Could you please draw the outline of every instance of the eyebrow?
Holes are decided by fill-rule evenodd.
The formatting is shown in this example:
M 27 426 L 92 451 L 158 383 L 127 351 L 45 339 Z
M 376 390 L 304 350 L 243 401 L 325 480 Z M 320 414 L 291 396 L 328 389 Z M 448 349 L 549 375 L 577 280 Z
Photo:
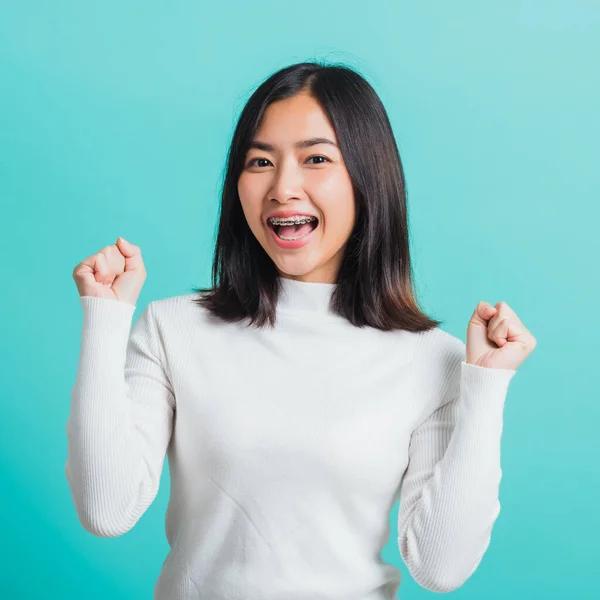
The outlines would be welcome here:
M 337 144 L 328 138 L 322 137 L 317 137 L 304 140 L 294 143 L 295 148 L 300 149 L 308 148 L 320 144 L 328 144 L 338 148 Z M 249 145 L 249 149 L 253 148 L 270 152 L 275 152 L 275 147 L 259 140 L 252 140 Z

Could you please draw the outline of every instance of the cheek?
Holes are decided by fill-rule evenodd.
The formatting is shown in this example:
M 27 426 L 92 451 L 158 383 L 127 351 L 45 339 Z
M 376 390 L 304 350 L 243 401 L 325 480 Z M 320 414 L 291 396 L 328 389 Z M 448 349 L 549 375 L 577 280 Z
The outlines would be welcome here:
M 344 203 L 353 197 L 353 191 L 351 181 L 349 175 L 345 169 L 339 168 L 328 171 L 323 171 L 311 182 L 311 186 L 317 197 L 326 199 L 329 198 L 335 198 L 337 203 Z
M 237 189 L 239 198 L 244 204 L 249 205 L 255 202 L 263 192 L 260 188 L 257 181 L 247 174 L 242 174 L 238 180 Z
M 240 178 L 237 188 L 241 206 L 246 219 L 253 229 L 260 225 L 261 215 L 261 197 L 250 183 L 249 181 L 242 178 Z
M 318 206 L 323 216 L 325 226 L 324 231 L 331 235 L 338 236 L 347 236 L 349 232 L 353 229 L 355 220 L 355 202 L 352 188 L 342 180 L 328 191 L 321 188 L 318 197 Z

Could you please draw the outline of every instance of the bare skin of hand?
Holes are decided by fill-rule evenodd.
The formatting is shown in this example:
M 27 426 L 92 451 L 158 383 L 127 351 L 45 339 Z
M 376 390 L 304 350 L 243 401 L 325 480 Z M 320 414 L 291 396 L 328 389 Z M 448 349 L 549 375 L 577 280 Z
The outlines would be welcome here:
M 130 243 L 122 238 L 118 238 L 116 243 L 105 247 L 76 265 L 73 271 L 73 276 L 80 295 L 117 300 L 127 302 L 135 306 L 146 277 L 146 272 L 140 248 Z
M 535 348 L 537 341 L 509 305 L 505 302 L 499 302 L 494 306 L 482 300 L 477 306 L 470 319 L 467 330 L 466 355 L 466 363 L 484 367 L 515 370 Z

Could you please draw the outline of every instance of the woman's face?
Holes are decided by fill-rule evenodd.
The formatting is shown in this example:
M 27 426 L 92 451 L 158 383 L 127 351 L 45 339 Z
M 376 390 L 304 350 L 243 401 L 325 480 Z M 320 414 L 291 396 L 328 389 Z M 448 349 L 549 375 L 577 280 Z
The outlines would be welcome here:
M 355 204 L 352 186 L 334 131 L 317 101 L 305 92 L 291 98 L 275 102 L 267 108 L 261 125 L 245 158 L 244 166 L 238 181 L 238 191 L 244 215 L 253 234 L 275 264 L 280 276 L 301 281 L 333 283 L 341 263 L 346 243 L 355 225 Z M 303 239 L 296 241 L 281 241 L 267 220 L 269 216 L 283 211 L 286 218 L 296 215 L 312 216 L 318 219 L 316 228 Z M 281 235 L 291 238 L 302 236 L 313 229 L 311 222 L 297 227 L 279 227 Z M 332 144 L 321 141 L 303 147 L 296 145 L 315 138 L 327 138 Z

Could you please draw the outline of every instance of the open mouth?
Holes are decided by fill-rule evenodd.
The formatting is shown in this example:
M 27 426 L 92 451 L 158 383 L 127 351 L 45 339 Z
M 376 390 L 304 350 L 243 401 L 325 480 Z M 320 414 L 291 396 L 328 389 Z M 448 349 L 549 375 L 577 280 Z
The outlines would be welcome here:
M 305 237 L 314 231 L 318 225 L 318 220 L 315 216 L 311 218 L 301 219 L 296 223 L 286 223 L 282 224 L 275 222 L 274 224 L 270 218 L 268 221 L 268 225 L 280 239 L 287 241 L 293 241 Z

